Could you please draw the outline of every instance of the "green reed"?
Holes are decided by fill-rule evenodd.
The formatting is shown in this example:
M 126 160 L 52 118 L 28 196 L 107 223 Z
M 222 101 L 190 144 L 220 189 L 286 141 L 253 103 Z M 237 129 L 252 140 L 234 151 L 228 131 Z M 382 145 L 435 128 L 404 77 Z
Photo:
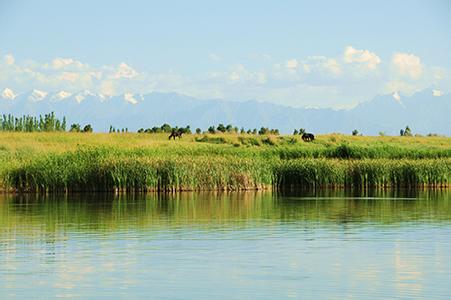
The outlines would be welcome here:
M 167 153 L 150 150 L 126 150 L 98 147 L 60 153 L 50 153 L 29 159 L 19 160 L 2 171 L 4 189 L 23 191 L 49 192 L 54 191 L 151 191 L 212 190 L 239 190 L 296 187 L 323 187 L 327 186 L 363 188 L 370 187 L 448 187 L 451 176 L 451 158 L 435 159 L 356 159 L 310 158 L 281 159 L 277 155 L 261 154 L 250 155 L 210 154 L 201 153 L 193 156 L 188 152 L 172 152 Z

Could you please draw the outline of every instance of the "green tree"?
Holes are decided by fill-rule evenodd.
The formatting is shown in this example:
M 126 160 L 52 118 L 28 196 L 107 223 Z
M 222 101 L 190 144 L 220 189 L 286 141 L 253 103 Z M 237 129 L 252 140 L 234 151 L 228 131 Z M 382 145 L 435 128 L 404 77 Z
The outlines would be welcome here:
M 172 131 L 172 127 L 168 124 L 166 123 L 161 126 L 161 131 L 164 132 L 170 132 Z
M 93 131 L 93 129 L 91 125 L 89 124 L 88 124 L 84 126 L 83 131 L 83 132 L 88 133 L 94 132 Z
M 210 126 L 208 129 L 208 132 L 212 134 L 216 133 L 216 130 L 214 126 Z
M 261 127 L 259 131 L 258 132 L 259 135 L 264 135 L 269 133 L 269 129 L 266 127 Z
M 221 123 L 217 126 L 217 130 L 223 133 L 226 132 L 226 127 Z
M 200 128 L 196 128 L 196 131 L 195 129 L 196 134 L 201 134 L 202 130 Z
M 406 126 L 405 130 L 404 131 L 404 136 L 412 136 L 412 134 L 411 130 L 409 126 Z
M 80 132 L 80 128 L 81 128 L 80 124 L 76 123 L 75 123 L 73 124 L 72 124 L 69 131 L 72 132 Z
M 359 133 L 357 129 L 355 129 L 352 131 L 352 135 L 354 136 L 357 136 Z

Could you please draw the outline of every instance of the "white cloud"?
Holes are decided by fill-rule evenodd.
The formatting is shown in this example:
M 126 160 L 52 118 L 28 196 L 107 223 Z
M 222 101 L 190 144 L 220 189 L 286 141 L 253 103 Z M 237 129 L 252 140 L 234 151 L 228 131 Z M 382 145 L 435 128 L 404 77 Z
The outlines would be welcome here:
M 296 59 L 289 59 L 291 60 L 287 60 L 285 65 L 287 69 L 292 70 L 296 70 L 298 68 L 299 64 L 298 60 Z
M 138 72 L 131 67 L 127 65 L 128 64 L 122 62 L 118 67 L 116 73 L 114 74 L 114 78 L 125 78 L 130 79 L 136 77 L 138 74 Z
M 6 56 L 5 54 L 4 60 L 7 65 L 13 65 L 15 63 L 15 59 L 13 55 L 9 54 L 7 54 Z
M 432 92 L 433 96 L 439 97 L 443 95 L 443 92 L 440 90 L 433 90 Z
M 418 79 L 422 76 L 423 68 L 421 61 L 419 57 L 412 54 L 402 53 L 395 53 L 392 58 L 392 62 L 395 68 L 400 75 L 406 76 L 410 77 L 414 79 Z
M 13 100 L 17 95 L 14 91 L 8 88 L 5 88 L 2 93 L 2 95 L 1 93 L 2 98 L 6 99 Z
M 408 95 L 428 87 L 439 87 L 445 93 L 451 91 L 450 78 L 450 70 L 437 66 L 422 66 L 420 59 L 412 54 L 397 53 L 393 57 L 393 63 L 388 67 L 381 67 L 380 58 L 368 50 L 360 50 L 349 46 L 344 50 L 344 54 L 336 57 L 316 56 L 292 58 L 269 62 L 256 57 L 248 65 L 240 64 L 229 66 L 216 63 L 214 68 L 185 76 L 174 70 L 158 73 L 138 72 L 126 63 L 102 66 L 91 66 L 71 58 L 57 58 L 44 63 L 14 60 L 13 65 L 8 65 L 5 56 L 0 56 L 0 87 L 11 87 L 20 92 L 27 92 L 34 88 L 42 89 L 50 92 L 63 91 L 71 93 L 77 101 L 82 102 L 88 95 L 78 91 L 89 90 L 105 96 L 122 95 L 130 102 L 140 101 L 138 95 L 154 91 L 175 92 L 202 98 L 255 99 L 296 106 L 306 105 L 343 107 L 353 102 L 369 100 L 377 93 L 392 94 L 397 92 Z M 36 99 L 47 97 L 46 92 L 36 91 L 31 98 Z
M 373 70 L 377 68 L 377 67 L 381 62 L 380 58 L 374 53 L 369 51 L 370 50 L 362 50 L 356 49 L 351 46 L 349 46 L 345 48 L 344 57 L 344 61 L 347 63 L 360 63 L 368 68 Z
M 109 96 L 113 96 L 115 93 L 115 89 L 114 82 L 110 80 L 105 80 L 107 81 L 103 81 L 100 86 L 100 92 L 105 95 Z
M 341 67 L 339 63 L 334 59 L 327 59 L 327 60 L 324 65 L 330 72 L 336 75 L 342 74 L 341 73 Z
M 341 66 L 338 61 L 332 58 L 327 57 L 323 56 L 308 56 L 306 62 L 303 67 L 306 72 L 306 73 L 313 72 L 318 72 L 335 75 L 339 75 L 342 73 Z
M 240 80 L 240 74 L 239 76 L 238 72 L 234 71 L 230 73 L 229 79 L 232 81 L 236 81 Z
M 60 80 L 74 82 L 80 77 L 79 73 L 73 72 L 63 72 L 59 77 Z
M 55 69 L 60 69 L 68 67 L 81 68 L 85 67 L 85 65 L 79 61 L 75 60 L 71 58 L 65 58 L 57 57 L 59 58 L 55 58 L 52 62 L 52 67 Z
M 219 55 L 214 53 L 210 53 L 208 57 L 210 60 L 215 61 L 221 61 L 222 59 L 223 58 Z

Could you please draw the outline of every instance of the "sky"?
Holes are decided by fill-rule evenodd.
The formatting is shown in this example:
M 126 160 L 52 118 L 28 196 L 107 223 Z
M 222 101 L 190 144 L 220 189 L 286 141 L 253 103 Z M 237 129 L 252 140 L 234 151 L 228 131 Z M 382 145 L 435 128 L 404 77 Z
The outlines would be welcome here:
M 174 92 L 205 99 L 217 98 L 236 101 L 252 100 L 265 101 L 296 107 L 323 107 L 346 108 L 371 99 L 377 95 L 393 93 L 409 95 L 426 88 L 434 89 L 436 95 L 451 92 L 451 1 L 428 0 L 420 1 L 225 1 L 103 1 L 49 1 L 0 0 L 0 91 L 14 95 L 34 89 L 50 92 L 64 91 L 69 94 L 84 90 L 110 95 L 127 93 Z

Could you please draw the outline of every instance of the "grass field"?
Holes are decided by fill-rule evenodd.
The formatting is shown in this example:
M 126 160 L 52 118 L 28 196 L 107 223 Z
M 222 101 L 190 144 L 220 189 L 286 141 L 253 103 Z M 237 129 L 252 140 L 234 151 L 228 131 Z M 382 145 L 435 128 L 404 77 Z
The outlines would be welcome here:
M 85 191 L 140 190 L 235 190 L 304 187 L 351 187 L 355 188 L 378 187 L 447 187 L 451 178 L 451 137 L 378 137 L 350 136 L 335 134 L 318 136 L 314 142 L 304 143 L 299 136 L 263 136 L 231 134 L 185 135 L 181 140 L 169 141 L 166 134 L 147 134 L 125 133 L 107 134 L 101 133 L 22 133 L 0 132 L 0 185 L 2 190 L 19 191 Z

